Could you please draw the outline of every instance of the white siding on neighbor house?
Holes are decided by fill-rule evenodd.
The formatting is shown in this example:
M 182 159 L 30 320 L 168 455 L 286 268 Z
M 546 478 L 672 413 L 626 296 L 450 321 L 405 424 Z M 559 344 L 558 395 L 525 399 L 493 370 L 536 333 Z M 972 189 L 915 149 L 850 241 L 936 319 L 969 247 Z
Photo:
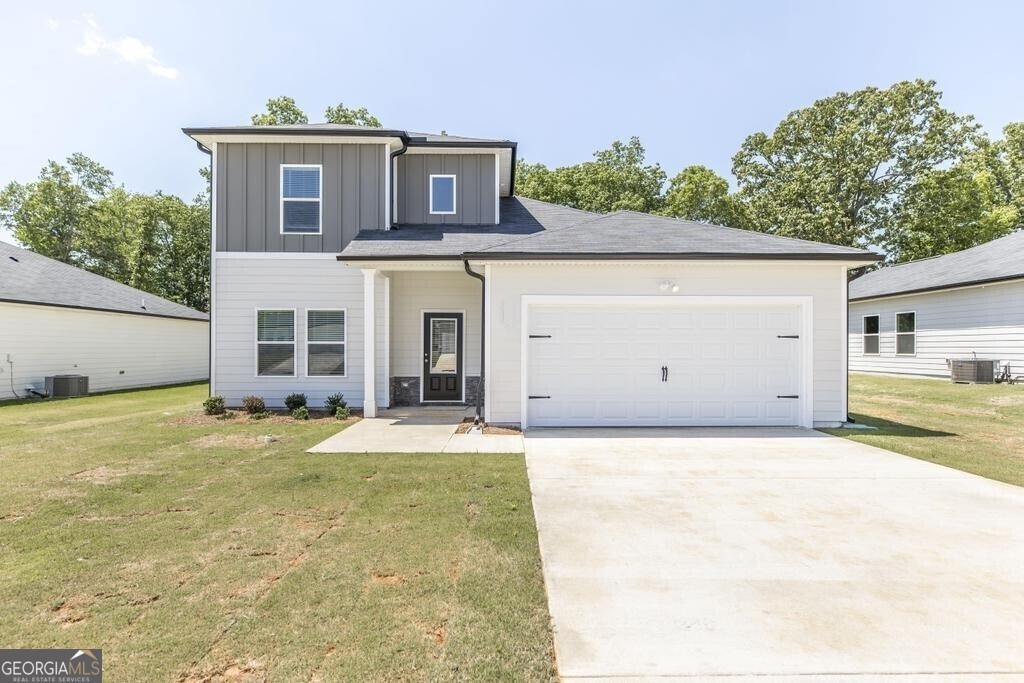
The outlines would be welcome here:
M 488 420 L 494 423 L 521 423 L 521 305 L 523 295 L 562 295 L 765 296 L 811 296 L 813 312 L 813 420 L 815 424 L 834 424 L 845 420 L 846 385 L 845 326 L 846 266 L 838 264 L 793 262 L 781 263 L 717 262 L 611 263 L 586 263 L 491 264 L 489 268 L 490 306 L 488 364 Z M 659 285 L 665 280 L 678 285 L 679 292 L 662 293 Z
M 214 290 L 215 349 L 213 393 L 224 396 L 228 405 L 237 407 L 245 395 L 262 396 L 270 407 L 281 407 L 285 396 L 294 392 L 306 393 L 310 407 L 320 407 L 329 394 L 342 391 L 349 406 L 361 408 L 363 403 L 364 334 L 363 321 L 363 275 L 360 269 L 346 266 L 329 257 L 315 255 L 295 257 L 218 257 L 216 264 L 216 280 Z M 296 377 L 256 376 L 255 323 L 257 309 L 296 309 Z M 333 309 L 346 308 L 346 376 L 306 377 L 306 309 Z M 378 405 L 387 405 L 384 356 L 385 340 L 385 315 L 384 278 L 378 276 L 376 291 L 376 334 L 377 356 L 375 392 Z
M 849 315 L 849 367 L 854 371 L 949 377 L 946 359 L 976 357 L 997 360 L 1010 364 L 1015 374 L 1024 374 L 1024 280 L 886 298 L 851 303 Z M 895 313 L 915 311 L 917 332 L 915 355 L 895 355 Z M 875 355 L 863 353 L 863 316 L 879 315 L 879 353 Z
M 38 392 L 43 390 L 45 376 L 60 374 L 80 374 L 89 376 L 90 392 L 104 391 L 203 380 L 208 376 L 209 327 L 207 322 L 108 312 L 0 302 L 0 399 L 15 398 L 12 388 L 19 395 L 24 395 L 24 385 L 32 385 Z
M 421 377 L 423 364 L 422 326 L 424 310 L 448 312 L 465 312 L 464 327 L 465 372 L 467 376 L 478 376 L 480 365 L 480 323 L 481 289 L 479 281 L 460 271 L 391 271 L 391 375 L 397 377 Z

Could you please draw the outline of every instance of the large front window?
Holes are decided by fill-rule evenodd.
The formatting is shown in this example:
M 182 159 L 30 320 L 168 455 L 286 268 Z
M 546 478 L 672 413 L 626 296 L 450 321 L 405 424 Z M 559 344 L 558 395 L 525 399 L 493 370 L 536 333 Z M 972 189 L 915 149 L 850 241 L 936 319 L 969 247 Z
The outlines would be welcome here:
M 295 310 L 258 310 L 256 323 L 257 351 L 257 376 L 295 376 Z
M 321 234 L 322 200 L 321 193 L 322 167 L 318 165 L 281 165 L 281 208 L 280 212 L 281 232 L 287 234 Z

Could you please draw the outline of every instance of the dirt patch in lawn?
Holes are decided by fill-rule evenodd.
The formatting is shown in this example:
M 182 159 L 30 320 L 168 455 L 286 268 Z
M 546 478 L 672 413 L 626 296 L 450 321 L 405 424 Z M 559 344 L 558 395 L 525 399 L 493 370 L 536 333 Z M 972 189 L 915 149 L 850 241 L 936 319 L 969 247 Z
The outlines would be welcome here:
M 80 595 L 76 595 L 60 602 L 52 608 L 52 612 L 51 621 L 59 625 L 61 629 L 66 629 L 88 621 L 88 609 L 91 605 L 92 601 L 88 596 Z
M 261 681 L 266 680 L 264 675 L 261 671 L 261 665 L 257 662 L 252 661 L 247 663 L 234 663 L 221 665 L 211 670 L 187 674 L 179 679 L 179 683 L 223 683 L 247 681 Z
M 233 434 L 224 434 L 215 433 L 211 434 L 207 434 L 193 441 L 192 444 L 201 448 L 214 448 L 218 447 L 237 448 L 262 448 L 274 442 L 281 440 L 281 436 L 275 435 L 269 439 L 264 435 L 257 436 Z
M 71 475 L 74 479 L 100 485 L 110 485 L 128 474 L 128 470 L 103 466 L 96 467 L 78 472 Z
M 405 579 L 401 575 L 394 573 L 387 573 L 375 572 L 371 574 L 371 583 L 378 585 L 385 585 L 392 586 L 404 583 Z
M 519 435 L 522 433 L 520 429 L 512 427 L 498 426 L 484 424 L 482 432 L 486 435 Z M 474 421 L 473 418 L 465 418 L 458 428 L 455 433 L 462 434 L 468 433 L 473 426 Z

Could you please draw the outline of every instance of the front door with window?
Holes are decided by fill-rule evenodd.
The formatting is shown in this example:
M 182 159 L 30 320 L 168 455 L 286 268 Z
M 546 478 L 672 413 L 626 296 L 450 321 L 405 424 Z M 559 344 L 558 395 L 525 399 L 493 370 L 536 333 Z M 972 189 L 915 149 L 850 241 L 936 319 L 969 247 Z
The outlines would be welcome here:
M 423 384 L 422 397 L 424 401 L 444 401 L 461 402 L 463 398 L 463 313 L 448 313 L 428 312 L 423 314 Z

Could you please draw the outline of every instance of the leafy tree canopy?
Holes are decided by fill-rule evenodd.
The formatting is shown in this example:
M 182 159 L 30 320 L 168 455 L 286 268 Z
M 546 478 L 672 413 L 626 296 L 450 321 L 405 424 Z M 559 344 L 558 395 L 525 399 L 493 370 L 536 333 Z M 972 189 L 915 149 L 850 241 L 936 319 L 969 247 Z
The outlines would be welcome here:
M 661 212 L 668 216 L 732 227 L 745 227 L 744 206 L 736 197 L 730 194 L 728 181 L 709 168 L 697 165 L 685 168 L 670 180 Z
M 286 96 L 275 97 L 267 100 L 266 111 L 252 115 L 251 120 L 253 125 L 265 126 L 299 124 L 307 124 L 309 120 L 305 112 L 300 109 L 293 98 Z M 368 111 L 365 107 L 353 108 L 346 107 L 342 101 L 336 105 L 327 107 L 324 115 L 327 123 L 346 124 L 374 127 L 380 127 L 381 123 L 379 119 Z

